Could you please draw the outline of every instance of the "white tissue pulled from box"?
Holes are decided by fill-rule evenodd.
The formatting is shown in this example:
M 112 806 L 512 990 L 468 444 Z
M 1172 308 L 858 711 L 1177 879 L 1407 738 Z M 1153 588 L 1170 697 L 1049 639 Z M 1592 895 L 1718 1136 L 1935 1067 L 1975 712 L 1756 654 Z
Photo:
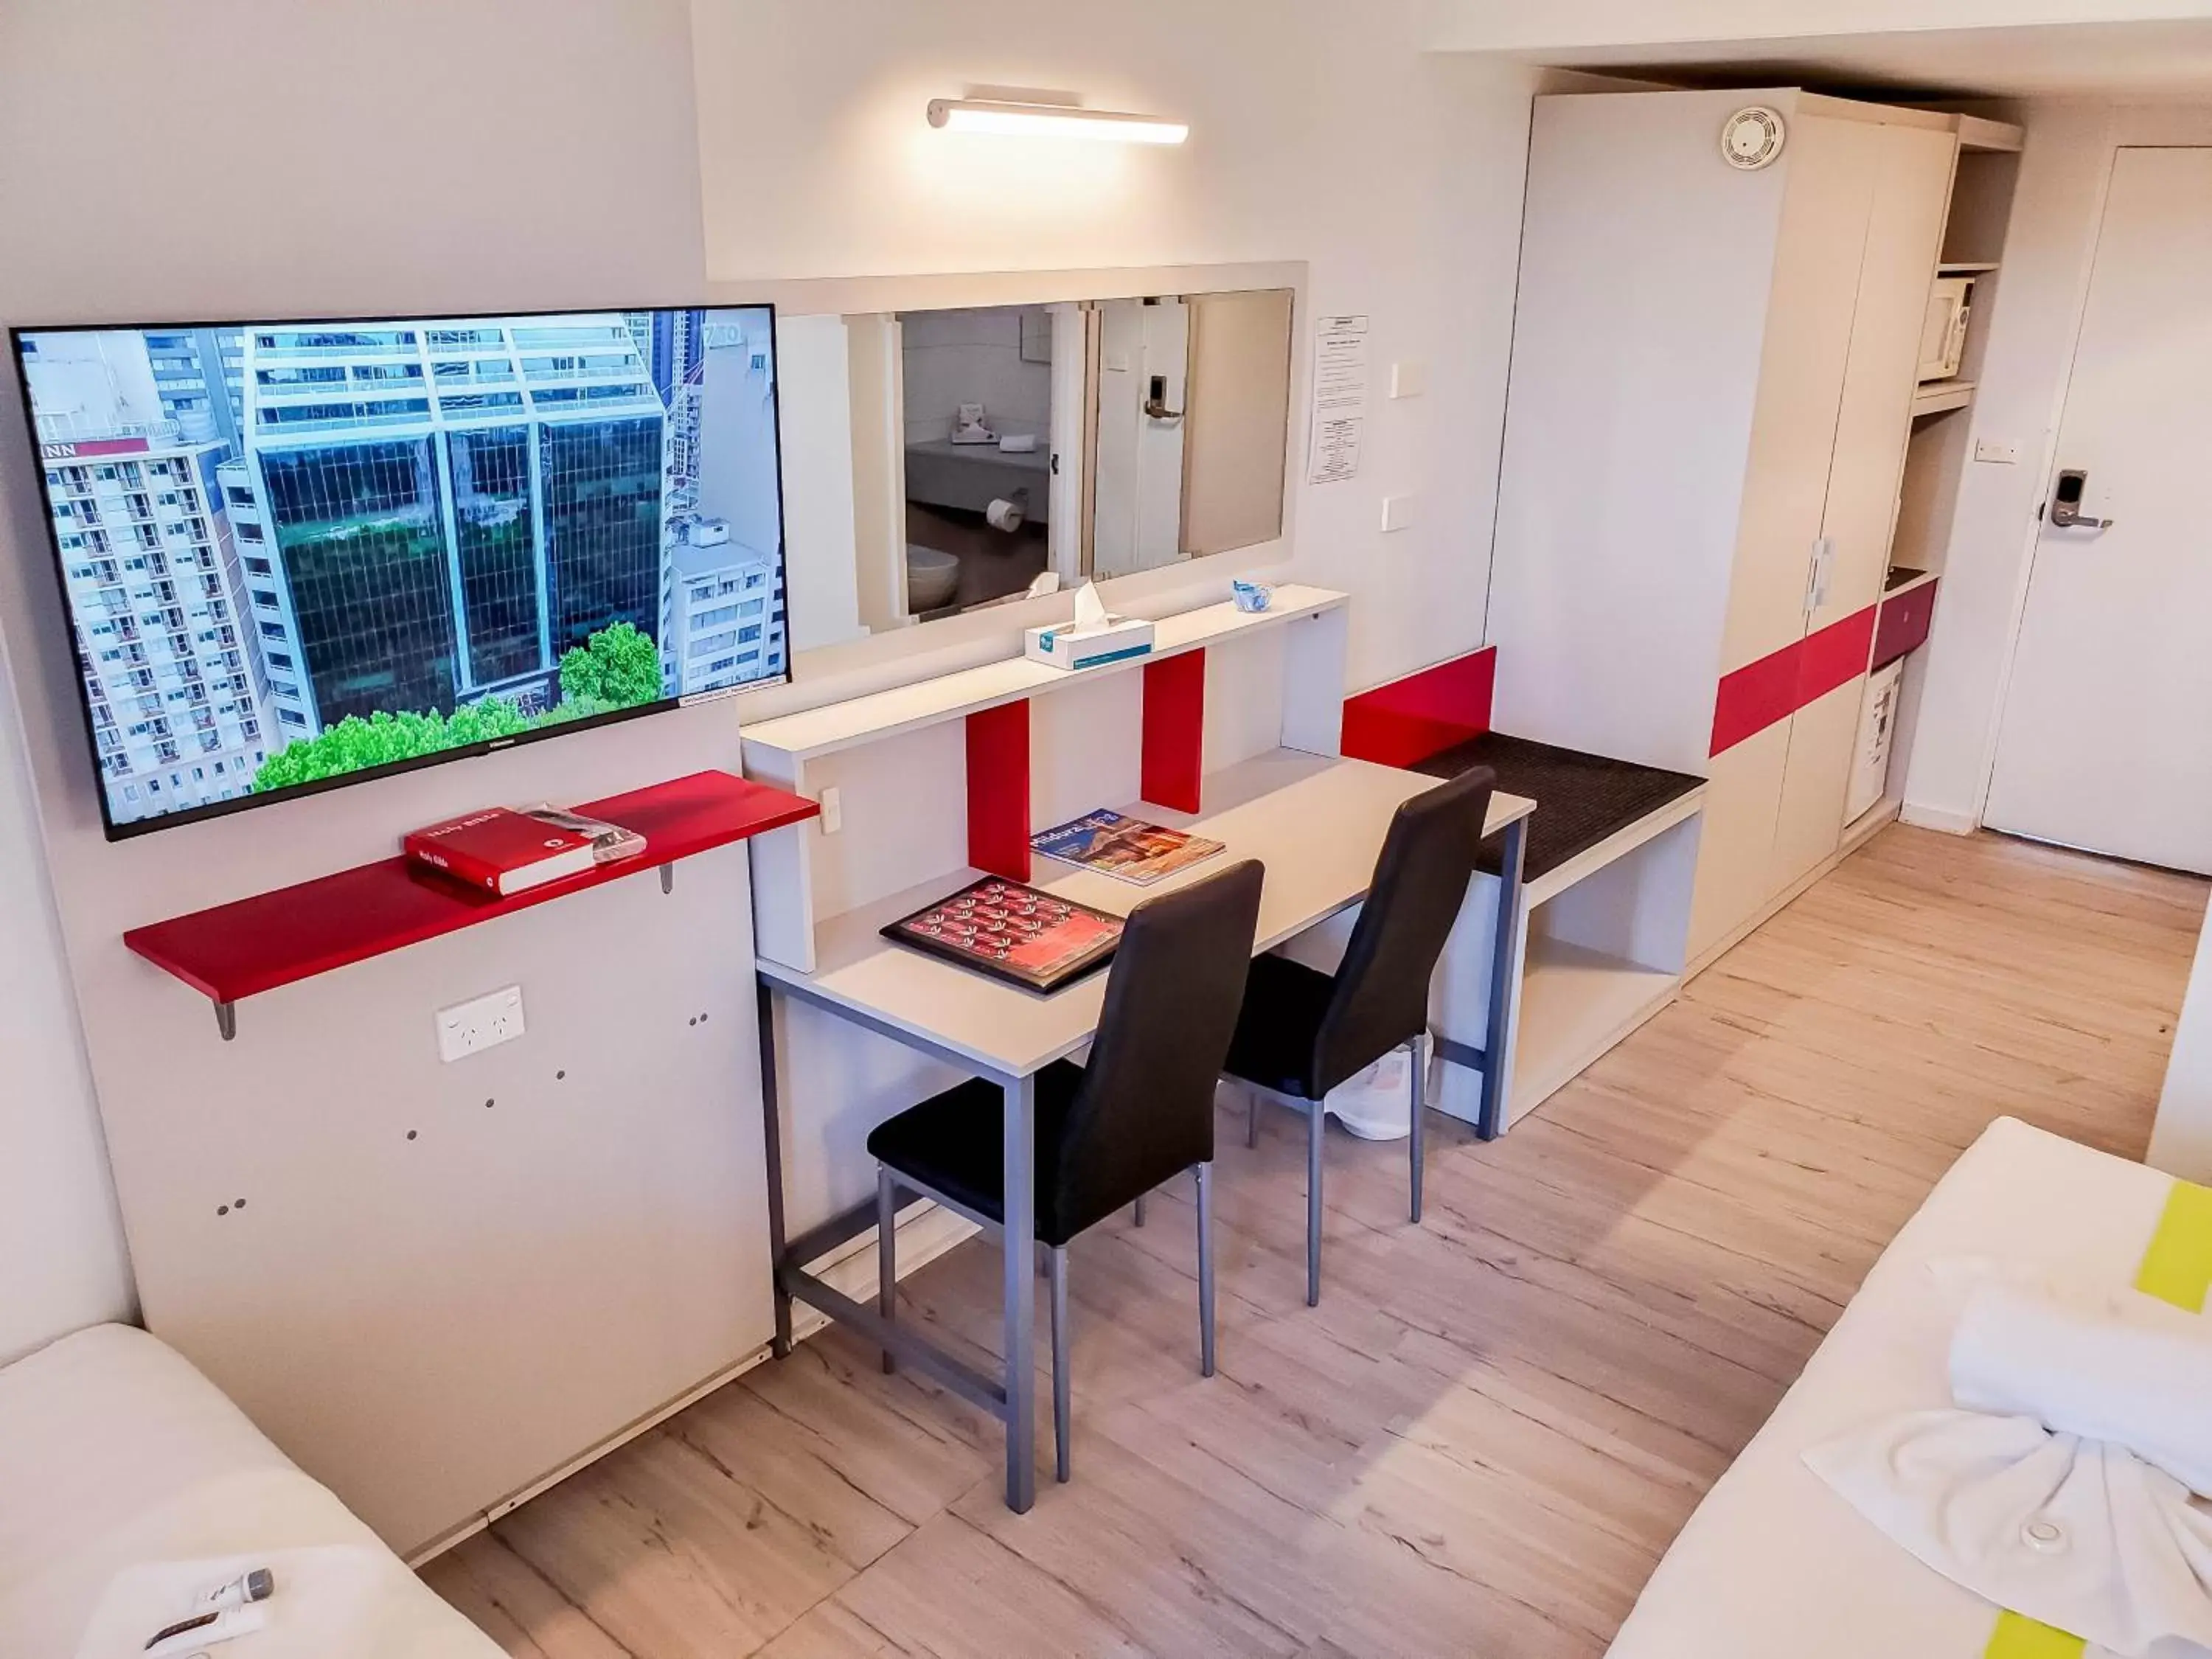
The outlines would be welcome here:
M 1028 629 L 1024 632 L 1024 655 L 1028 659 L 1061 669 L 1074 670 L 1151 653 L 1154 641 L 1153 623 L 1146 620 L 1109 616 L 1092 582 L 1085 582 L 1075 595 L 1075 617 L 1069 623 Z

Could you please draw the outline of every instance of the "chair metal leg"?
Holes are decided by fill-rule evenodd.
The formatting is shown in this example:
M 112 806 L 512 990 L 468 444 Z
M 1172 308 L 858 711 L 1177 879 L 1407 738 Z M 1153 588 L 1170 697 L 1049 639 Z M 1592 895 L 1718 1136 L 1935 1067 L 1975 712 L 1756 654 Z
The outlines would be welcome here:
M 1307 1306 L 1317 1306 L 1320 1291 L 1320 1260 L 1322 1229 L 1322 1166 L 1325 1116 L 1322 1103 L 1317 1099 L 1308 1103 L 1308 1139 Z
M 1146 1196 L 1140 1194 L 1134 1200 L 1133 1207 L 1134 1226 L 1140 1228 L 1146 1224 Z
M 1197 1247 L 1201 1349 L 1201 1376 L 1210 1377 L 1215 1374 L 1215 1289 L 1212 1189 L 1212 1164 L 1210 1161 L 1194 1165 L 1197 1196 Z
M 1070 1480 L 1071 1468 L 1072 1395 L 1066 1249 L 1062 1247 L 1049 1249 L 1048 1272 L 1054 1426 L 1056 1480 L 1063 1484 Z
M 890 1168 L 879 1164 L 878 1190 L 878 1308 L 885 1323 L 895 1322 L 896 1305 L 896 1185 Z M 895 1355 L 887 1348 L 881 1352 L 881 1365 L 884 1374 L 892 1374 L 896 1369 Z
M 1248 1086 L 1246 1091 L 1248 1108 L 1248 1120 L 1246 1132 L 1246 1143 L 1248 1149 L 1256 1148 L 1259 1137 L 1260 1098 L 1256 1090 Z
M 1417 1224 L 1422 1218 L 1425 1172 L 1425 1089 L 1429 1042 L 1425 1035 L 1417 1036 L 1407 1044 L 1411 1073 L 1409 1155 L 1410 1176 L 1410 1219 Z

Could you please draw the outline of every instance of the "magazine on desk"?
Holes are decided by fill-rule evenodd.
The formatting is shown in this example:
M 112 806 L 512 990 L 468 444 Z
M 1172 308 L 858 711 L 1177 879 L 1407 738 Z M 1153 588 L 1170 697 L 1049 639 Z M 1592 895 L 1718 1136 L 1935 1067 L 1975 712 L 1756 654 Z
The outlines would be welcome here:
M 1040 855 L 1098 872 L 1136 884 L 1147 886 L 1224 851 L 1224 843 L 1103 809 L 1032 836 L 1031 847 Z
M 1047 994 L 1106 963 L 1119 944 L 1122 919 L 1008 879 L 988 878 L 880 929 L 884 937 L 987 975 Z

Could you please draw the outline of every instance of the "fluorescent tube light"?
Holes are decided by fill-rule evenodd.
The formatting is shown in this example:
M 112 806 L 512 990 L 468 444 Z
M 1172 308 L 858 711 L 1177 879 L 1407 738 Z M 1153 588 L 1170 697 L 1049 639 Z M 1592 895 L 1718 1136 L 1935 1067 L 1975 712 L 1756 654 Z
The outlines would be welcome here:
M 1086 109 L 1073 106 L 1023 103 L 975 99 L 948 100 L 932 100 L 927 108 L 930 125 L 951 131 L 1018 136 L 1073 137 L 1150 144 L 1180 144 L 1189 134 L 1187 124 L 1144 115 Z

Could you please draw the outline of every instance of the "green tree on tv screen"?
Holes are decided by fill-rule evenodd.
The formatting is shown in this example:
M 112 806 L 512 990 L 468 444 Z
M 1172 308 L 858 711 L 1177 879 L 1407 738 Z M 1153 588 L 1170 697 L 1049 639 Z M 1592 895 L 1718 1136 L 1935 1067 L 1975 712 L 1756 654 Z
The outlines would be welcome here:
M 657 700 L 663 695 L 659 652 L 653 638 L 627 622 L 618 622 L 591 635 L 585 645 L 563 653 L 559 670 L 562 700 L 555 708 L 526 714 L 514 702 L 494 696 L 460 706 L 450 714 L 376 711 L 367 718 L 351 714 L 313 738 L 297 739 L 264 760 L 254 776 L 252 790 L 268 792 L 521 733 Z

